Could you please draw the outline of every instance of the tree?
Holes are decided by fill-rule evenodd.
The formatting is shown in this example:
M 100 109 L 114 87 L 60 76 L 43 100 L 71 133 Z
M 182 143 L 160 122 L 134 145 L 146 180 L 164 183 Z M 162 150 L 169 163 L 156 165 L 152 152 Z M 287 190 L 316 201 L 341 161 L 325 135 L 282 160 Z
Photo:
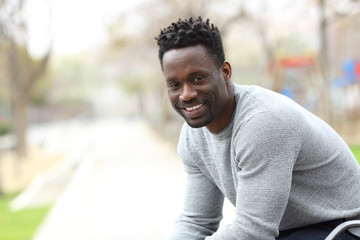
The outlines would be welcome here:
M 27 107 L 31 93 L 35 85 L 41 74 L 43 74 L 49 61 L 51 51 L 51 47 L 41 58 L 36 59 L 29 54 L 28 46 L 26 44 L 28 39 L 26 21 L 24 14 L 24 0 L 17 0 L 13 1 L 9 0 L 0 0 L 0 43 L 1 53 L 6 60 L 7 64 L 5 68 L 7 70 L 5 73 L 8 80 L 10 95 L 10 100 L 12 112 L 12 117 L 15 131 L 16 141 L 16 150 L 20 157 L 25 156 L 27 151 L 26 140 L 27 118 Z
M 332 0 L 328 1 L 322 0 L 315 0 L 318 8 L 319 16 L 319 59 L 323 76 L 324 88 L 324 98 L 325 116 L 328 122 L 332 123 L 332 109 L 330 95 L 330 80 L 331 78 L 330 73 L 329 48 L 328 30 L 329 26 L 335 23 L 339 20 L 351 16 L 358 15 L 360 12 L 360 0 L 351 0 L 341 1 L 341 2 Z

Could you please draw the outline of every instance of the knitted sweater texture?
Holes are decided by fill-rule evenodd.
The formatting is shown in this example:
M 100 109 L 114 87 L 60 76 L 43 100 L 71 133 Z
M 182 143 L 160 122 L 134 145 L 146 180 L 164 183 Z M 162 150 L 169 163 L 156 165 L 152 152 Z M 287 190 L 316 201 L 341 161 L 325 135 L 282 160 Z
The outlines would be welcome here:
M 231 122 L 221 132 L 213 134 L 205 128 L 191 128 L 185 123 L 182 129 L 178 146 L 178 152 L 183 162 L 187 177 L 184 206 L 183 210 L 175 225 L 171 240 L 254 240 L 275 239 L 281 230 L 295 228 L 339 218 L 360 219 L 360 168 L 354 156 L 344 141 L 329 125 L 288 98 L 257 86 L 241 86 L 234 84 L 234 91 L 236 106 Z M 225 196 L 236 208 L 235 218 L 231 224 L 218 230 L 219 223 L 222 218 L 222 209 Z

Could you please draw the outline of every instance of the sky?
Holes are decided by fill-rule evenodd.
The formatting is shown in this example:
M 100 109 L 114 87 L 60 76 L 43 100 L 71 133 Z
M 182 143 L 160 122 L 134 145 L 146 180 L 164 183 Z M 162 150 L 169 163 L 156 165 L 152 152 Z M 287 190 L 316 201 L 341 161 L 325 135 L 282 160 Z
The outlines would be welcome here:
M 28 19 L 29 37 L 29 44 L 30 52 L 36 56 L 41 56 L 49 47 L 52 42 L 52 51 L 57 54 L 71 54 L 79 52 L 83 50 L 96 47 L 106 39 L 105 28 L 105 24 L 113 20 L 118 16 L 127 11 L 131 11 L 144 0 L 133 0 L 129 1 L 121 0 L 29 0 L 26 9 L 26 15 Z
M 95 49 L 106 40 L 105 25 L 113 21 L 122 14 L 126 12 L 135 12 L 138 5 L 149 0 L 51 0 L 28 0 L 26 10 L 30 40 L 29 45 L 30 52 L 35 56 L 41 56 L 46 52 L 51 44 L 52 52 L 61 55 L 69 55 L 89 49 Z M 265 7 L 272 13 L 271 20 L 278 22 L 279 30 L 284 31 L 279 28 L 282 27 L 289 28 L 289 24 L 304 25 L 299 27 L 305 31 L 315 33 L 314 29 L 305 29 L 311 27 L 317 27 L 305 21 L 287 21 L 294 15 L 294 11 L 300 11 L 305 5 L 299 1 L 289 4 L 289 0 L 272 0 L 270 4 L 265 5 L 261 0 L 255 1 L 248 1 L 250 9 L 257 9 Z M 239 4 L 234 0 L 234 4 Z

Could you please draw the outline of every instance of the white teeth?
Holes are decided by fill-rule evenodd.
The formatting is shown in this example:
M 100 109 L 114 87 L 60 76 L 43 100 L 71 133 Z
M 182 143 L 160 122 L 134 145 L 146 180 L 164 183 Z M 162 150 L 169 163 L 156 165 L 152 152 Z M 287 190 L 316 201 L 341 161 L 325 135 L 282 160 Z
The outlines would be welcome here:
M 188 111 L 192 111 L 197 109 L 201 107 L 203 104 L 198 104 L 200 105 L 196 105 L 192 107 L 186 108 L 184 108 Z

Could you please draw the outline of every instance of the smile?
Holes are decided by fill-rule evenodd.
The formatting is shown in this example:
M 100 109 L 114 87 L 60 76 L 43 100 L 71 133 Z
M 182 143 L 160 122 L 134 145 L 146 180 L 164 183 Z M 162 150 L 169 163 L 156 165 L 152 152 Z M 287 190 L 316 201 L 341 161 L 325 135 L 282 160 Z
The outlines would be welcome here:
M 204 105 L 203 104 L 199 104 L 194 106 L 186 108 L 185 109 L 185 110 L 190 112 L 200 108 Z

